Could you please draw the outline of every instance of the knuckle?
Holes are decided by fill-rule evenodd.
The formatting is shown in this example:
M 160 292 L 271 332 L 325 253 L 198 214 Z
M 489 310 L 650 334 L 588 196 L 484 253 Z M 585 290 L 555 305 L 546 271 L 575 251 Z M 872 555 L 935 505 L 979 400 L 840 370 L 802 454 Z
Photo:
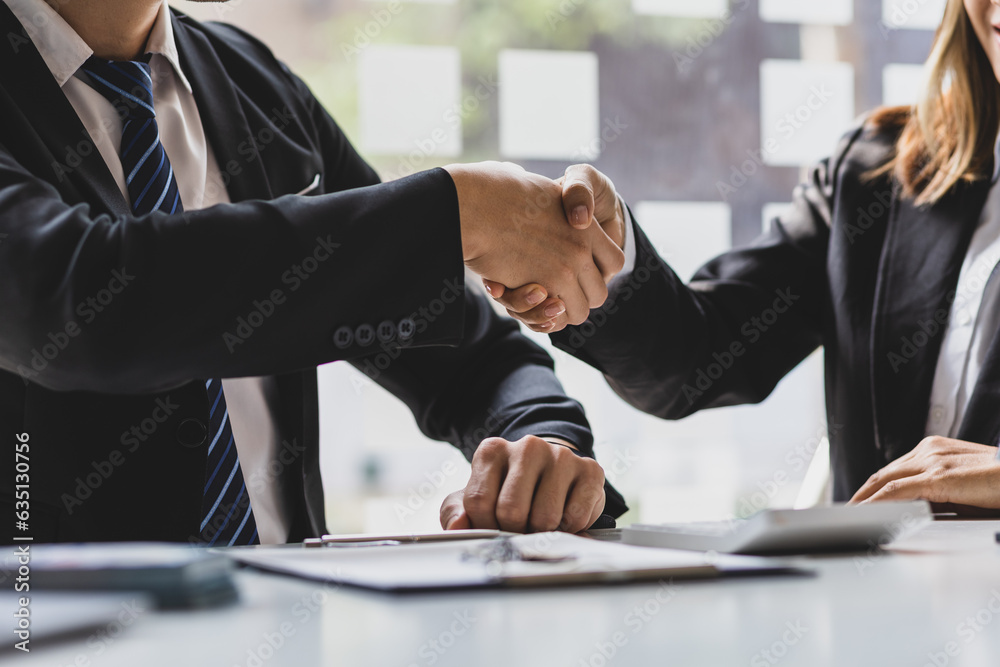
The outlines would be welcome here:
M 939 436 L 930 436 L 923 439 L 918 445 L 918 448 L 935 450 L 942 446 L 944 439 Z
M 522 532 L 527 524 L 527 513 L 509 504 L 501 503 L 497 508 L 495 514 L 497 522 L 504 529 Z
M 486 463 L 494 461 L 502 456 L 507 443 L 503 440 L 499 438 L 487 438 L 481 442 L 474 455 L 474 462 L 478 461 Z
M 605 480 L 605 474 L 603 468 L 596 461 L 590 460 L 586 460 L 583 472 L 584 481 L 596 487 L 601 488 L 603 487 Z
M 561 515 L 556 512 L 545 512 L 537 515 L 532 513 L 529 523 L 529 527 L 532 532 L 549 532 L 557 529 L 560 523 Z
M 478 490 L 470 490 L 465 493 L 463 503 L 464 507 L 469 513 L 479 515 L 492 511 L 493 507 L 493 499 L 482 492 Z
M 597 291 L 591 299 L 589 303 L 592 308 L 597 308 L 604 304 L 608 297 L 609 293 L 606 285 L 602 283 L 601 287 Z

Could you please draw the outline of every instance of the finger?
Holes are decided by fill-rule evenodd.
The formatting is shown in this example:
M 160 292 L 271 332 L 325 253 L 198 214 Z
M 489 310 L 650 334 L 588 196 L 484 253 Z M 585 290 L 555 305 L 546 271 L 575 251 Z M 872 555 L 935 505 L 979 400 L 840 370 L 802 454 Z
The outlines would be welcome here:
M 579 283 L 583 291 L 587 298 L 588 304 L 591 309 L 601 307 L 607 299 L 609 294 L 606 282 L 596 267 L 591 266 L 584 269 L 579 278 Z M 574 324 L 579 324 L 583 322 L 574 322 Z
M 506 288 L 503 284 L 483 278 L 483 285 L 489 295 L 493 298 L 498 300 L 502 298 L 506 292 Z
M 442 528 L 446 530 L 466 529 L 471 527 L 469 518 L 464 508 L 463 503 L 464 489 L 452 493 L 447 496 L 441 506 L 439 515 Z
M 577 478 L 573 486 L 561 522 L 560 529 L 566 532 L 575 533 L 586 529 L 598 519 L 603 511 L 605 502 L 604 479 L 603 469 L 594 461 L 587 460 L 591 462 Z
M 550 322 L 565 312 L 565 306 L 561 300 L 554 298 L 545 301 L 541 304 L 532 309 L 525 312 L 517 312 L 510 309 L 507 310 L 508 315 L 528 325 L 537 325 Z
M 917 475 L 925 471 L 916 459 L 904 457 L 894 462 L 872 475 L 850 500 L 851 504 L 860 503 L 877 493 L 887 484 L 900 479 Z
M 918 475 L 892 480 L 861 503 L 868 504 L 876 502 L 924 499 L 933 500 L 928 496 L 932 495 L 930 475 L 918 474 Z
M 599 270 L 604 281 L 608 282 L 623 269 L 625 261 L 625 254 L 621 247 L 599 226 L 595 225 L 589 233 L 593 234 L 592 245 L 593 260 Z
M 541 304 L 548 298 L 548 294 L 544 287 L 540 285 L 532 283 L 516 289 L 507 289 L 499 296 L 494 296 L 495 300 L 510 311 L 514 313 L 522 313 L 527 312 L 537 307 Z
M 590 226 L 593 219 L 593 214 L 596 207 L 594 187 L 591 182 L 581 170 L 575 170 L 571 167 L 566 173 L 565 177 L 561 179 L 563 206 L 567 219 L 574 228 L 585 229 Z
M 545 469 L 535 491 L 530 510 L 528 525 L 531 532 L 544 532 L 557 530 L 562 522 L 563 517 L 576 474 L 577 455 L 565 448 L 557 445 L 549 445 L 558 449 L 554 450 L 554 463 Z
M 466 512 L 463 510 L 452 518 L 450 522 L 445 526 L 445 530 L 468 530 L 472 528 L 471 520 Z
M 523 455 L 511 460 L 509 471 L 504 480 L 496 506 L 496 519 L 502 530 L 524 533 L 528 531 L 528 522 L 535 490 L 544 470 L 551 461 L 551 453 L 539 447 L 531 450 L 530 455 Z
M 499 527 L 496 518 L 497 499 L 506 474 L 508 462 L 507 458 L 506 441 L 496 438 L 484 440 L 477 450 L 473 458 L 471 475 L 463 495 L 463 506 L 471 524 L 474 528 L 494 529 Z
M 566 310 L 565 317 L 570 324 L 578 325 L 584 323 L 588 318 L 591 310 L 590 303 L 590 299 L 579 282 L 583 277 L 583 275 L 578 277 L 578 282 L 575 289 L 570 293 L 561 293 L 556 295 L 565 305 Z M 587 283 L 592 285 L 596 288 L 592 275 L 586 279 Z M 591 267 L 591 272 L 596 272 L 595 268 Z

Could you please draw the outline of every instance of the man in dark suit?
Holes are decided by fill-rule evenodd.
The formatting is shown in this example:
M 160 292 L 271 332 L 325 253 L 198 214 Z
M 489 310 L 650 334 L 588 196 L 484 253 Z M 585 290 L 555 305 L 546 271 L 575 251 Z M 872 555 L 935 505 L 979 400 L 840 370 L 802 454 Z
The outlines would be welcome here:
M 26 533 L 38 541 L 172 540 L 216 544 L 296 541 L 325 531 L 318 447 L 317 365 L 348 358 L 408 404 L 425 434 L 458 445 L 473 461 L 473 475 L 458 507 L 449 507 L 449 526 L 581 530 L 605 512 L 618 516 L 625 507 L 592 458 L 592 437 L 581 406 L 564 395 L 548 357 L 463 285 L 464 266 L 508 285 L 536 281 L 566 298 L 567 316 L 579 322 L 607 295 L 604 278 L 620 268 L 623 254 L 599 229 L 579 233 L 565 224 L 561 185 L 504 164 L 453 166 L 382 185 L 305 86 L 257 40 L 227 25 L 202 25 L 169 9 L 162 0 L 3 0 L 0 14 L 0 159 L 0 439 L 17 442 L 25 465 L 0 476 L 0 506 L 27 514 Z M 557 261 L 540 253 L 560 248 Z

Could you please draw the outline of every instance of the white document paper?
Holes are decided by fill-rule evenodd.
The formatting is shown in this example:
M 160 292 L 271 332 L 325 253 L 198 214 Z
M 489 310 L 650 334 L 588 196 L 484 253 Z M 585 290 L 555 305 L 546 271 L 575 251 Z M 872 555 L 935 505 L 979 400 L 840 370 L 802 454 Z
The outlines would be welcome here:
M 508 539 L 523 560 L 494 561 L 483 555 L 497 546 L 497 540 L 486 540 L 381 546 L 327 547 L 320 548 L 258 547 L 224 550 L 227 555 L 241 562 L 258 568 L 307 578 L 387 591 L 448 589 L 499 586 L 542 586 L 666 579 L 711 578 L 733 571 L 744 573 L 786 572 L 790 570 L 779 562 L 751 557 L 721 557 L 698 553 L 637 547 L 555 532 L 516 536 Z

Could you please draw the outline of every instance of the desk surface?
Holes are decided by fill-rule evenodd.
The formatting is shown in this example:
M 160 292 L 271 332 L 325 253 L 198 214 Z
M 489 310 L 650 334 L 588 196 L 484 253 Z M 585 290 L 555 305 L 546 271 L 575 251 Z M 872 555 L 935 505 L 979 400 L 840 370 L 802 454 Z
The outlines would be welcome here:
M 226 609 L 196 613 L 143 611 L 129 627 L 33 650 L 29 656 L 0 653 L 6 666 L 190 667 L 195 665 L 261 667 L 328 665 L 357 666 L 524 665 L 603 667 L 614 665 L 720 666 L 725 665 L 891 666 L 1000 665 L 1000 547 L 995 540 L 1000 521 L 937 522 L 892 552 L 793 559 L 817 571 L 816 577 L 789 577 L 532 591 L 498 591 L 394 596 L 345 589 L 248 571 L 238 574 L 243 603 Z

